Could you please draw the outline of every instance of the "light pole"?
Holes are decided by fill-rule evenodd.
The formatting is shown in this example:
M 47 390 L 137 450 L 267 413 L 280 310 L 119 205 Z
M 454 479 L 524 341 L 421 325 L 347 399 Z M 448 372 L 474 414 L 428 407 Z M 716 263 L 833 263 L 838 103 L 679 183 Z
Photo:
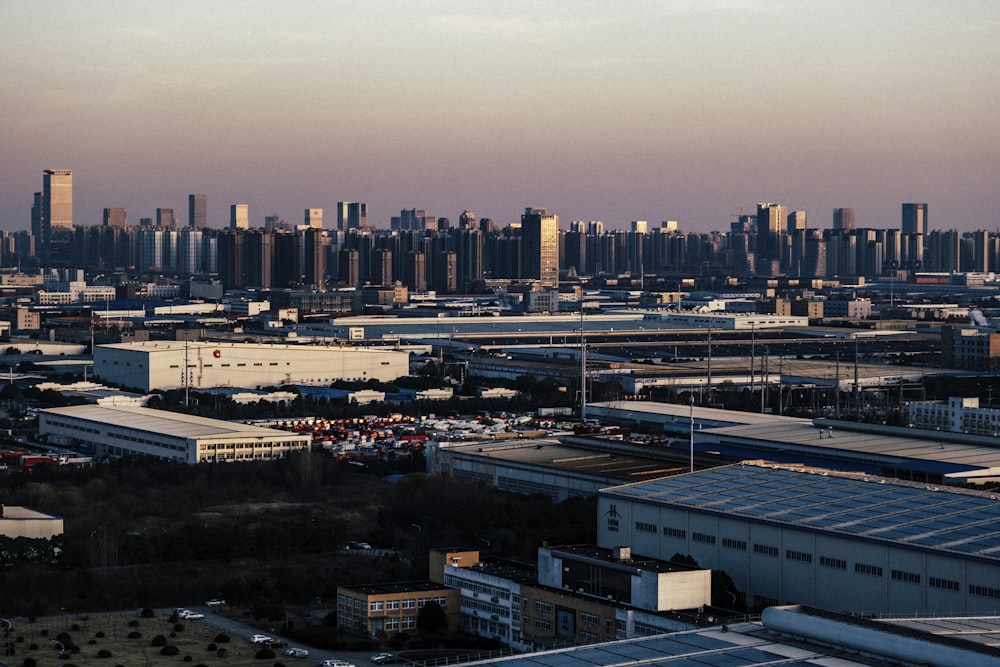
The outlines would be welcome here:
M 54 640 L 53 640 L 55 644 L 57 644 L 60 650 L 60 652 L 59 656 L 60 660 L 64 659 L 65 651 L 65 646 L 61 642 Z
M 694 397 L 693 392 L 690 396 L 689 404 L 690 416 L 690 472 L 694 473 Z

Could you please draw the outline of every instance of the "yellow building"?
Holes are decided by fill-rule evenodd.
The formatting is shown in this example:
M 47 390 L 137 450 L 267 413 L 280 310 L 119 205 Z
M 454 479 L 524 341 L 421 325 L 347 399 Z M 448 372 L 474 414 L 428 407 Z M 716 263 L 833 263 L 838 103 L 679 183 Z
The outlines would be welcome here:
M 460 590 L 427 581 L 338 587 L 337 613 L 339 626 L 350 631 L 371 636 L 404 632 L 415 633 L 417 629 L 417 618 L 423 608 L 429 603 L 436 603 L 446 615 L 448 631 L 461 629 Z

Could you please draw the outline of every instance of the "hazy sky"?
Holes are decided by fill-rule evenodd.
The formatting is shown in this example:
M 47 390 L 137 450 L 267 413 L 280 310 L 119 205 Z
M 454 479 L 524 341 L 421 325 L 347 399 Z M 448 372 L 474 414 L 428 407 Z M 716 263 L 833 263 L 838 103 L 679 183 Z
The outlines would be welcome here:
M 902 201 L 928 202 L 930 228 L 1000 228 L 1000 1 L 750 0 L 572 1 L 224 2 L 1 1 L 0 9 L 0 229 L 29 228 L 31 201 L 46 168 L 73 169 L 76 224 L 99 223 L 103 207 L 125 206 L 131 223 L 169 206 L 187 222 L 187 193 L 206 192 L 210 227 L 227 225 L 229 203 L 248 203 L 254 226 L 269 212 L 299 222 L 306 207 L 332 208 L 338 200 L 366 200 L 371 224 L 382 227 L 404 207 L 455 220 L 464 208 L 502 224 L 516 220 L 527 205 L 559 213 L 564 229 L 573 219 L 598 219 L 615 228 L 634 220 L 678 220 L 683 230 L 726 229 L 735 214 L 768 200 L 808 212 L 809 227 L 829 227 L 834 206 L 855 207 L 859 226 L 898 227 Z

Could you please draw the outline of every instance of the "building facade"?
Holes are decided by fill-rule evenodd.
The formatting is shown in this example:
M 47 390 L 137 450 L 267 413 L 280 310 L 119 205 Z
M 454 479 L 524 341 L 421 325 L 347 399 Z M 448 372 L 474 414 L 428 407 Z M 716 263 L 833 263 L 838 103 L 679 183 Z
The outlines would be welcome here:
M 444 613 L 447 620 L 447 629 L 453 631 L 461 628 L 460 605 L 460 591 L 434 582 L 408 582 L 404 583 L 376 584 L 338 587 L 337 606 L 338 627 L 355 633 L 373 637 L 404 632 L 412 634 L 418 630 L 418 616 L 428 603 L 437 604 Z

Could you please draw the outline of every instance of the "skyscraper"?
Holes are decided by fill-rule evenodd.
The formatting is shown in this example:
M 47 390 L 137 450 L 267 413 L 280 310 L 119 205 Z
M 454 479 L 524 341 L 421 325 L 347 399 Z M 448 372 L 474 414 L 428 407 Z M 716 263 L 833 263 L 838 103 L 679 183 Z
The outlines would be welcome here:
M 367 213 L 367 204 L 360 202 L 338 202 L 337 207 L 337 229 L 340 230 L 368 228 Z
M 855 212 L 853 208 L 835 208 L 833 211 L 832 230 L 851 230 L 855 229 Z
M 323 208 L 306 208 L 304 214 L 304 226 L 308 228 L 319 229 L 323 228 Z
M 44 223 L 50 229 L 71 229 L 73 225 L 73 190 L 72 171 L 47 169 L 43 173 L 43 205 Z
M 173 210 L 172 208 L 156 208 L 156 227 L 161 228 L 173 228 L 175 220 Z
M 204 229 L 207 225 L 207 198 L 205 194 L 189 194 L 188 205 L 188 227 L 196 229 Z
M 902 210 L 901 230 L 903 234 L 923 234 L 927 233 L 927 216 L 928 212 L 926 203 L 902 203 Z
M 543 287 L 558 287 L 559 256 L 558 215 L 547 213 L 546 209 L 527 207 L 521 219 L 522 255 L 522 278 L 538 280 Z
M 127 226 L 126 213 L 126 208 L 105 208 L 103 212 L 103 225 L 113 227 L 125 228 Z
M 249 219 L 248 204 L 232 204 L 230 212 L 230 228 L 235 229 L 249 229 Z

